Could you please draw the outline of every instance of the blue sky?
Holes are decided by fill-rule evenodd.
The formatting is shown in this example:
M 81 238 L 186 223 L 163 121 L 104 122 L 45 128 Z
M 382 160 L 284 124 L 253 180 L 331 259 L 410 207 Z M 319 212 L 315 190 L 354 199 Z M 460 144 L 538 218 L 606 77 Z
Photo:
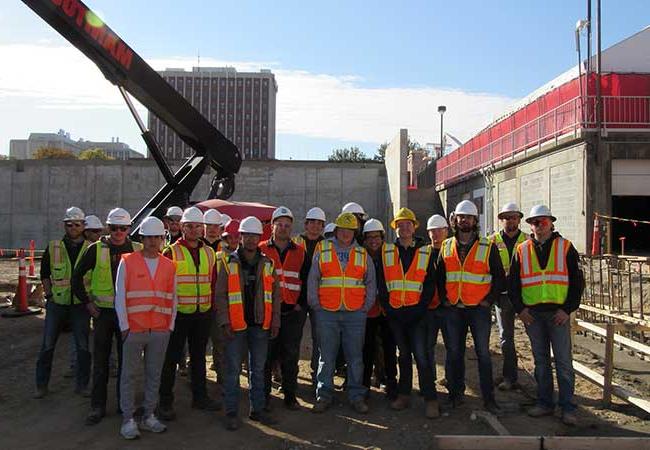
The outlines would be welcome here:
M 465 140 L 502 112 L 507 106 L 571 67 L 576 61 L 573 32 L 576 21 L 586 16 L 585 0 L 410 1 L 331 1 L 321 3 L 298 1 L 156 1 L 87 1 L 125 41 L 156 68 L 195 64 L 198 51 L 203 65 L 230 64 L 241 70 L 269 68 L 275 72 L 279 83 L 277 157 L 324 159 L 331 148 L 356 145 L 372 154 L 378 144 L 395 136 L 400 128 L 408 128 L 415 139 L 426 143 L 439 135 L 436 107 L 441 103 L 448 104 L 445 129 Z M 0 76 L 0 152 L 7 153 L 10 138 L 25 138 L 30 131 L 54 131 L 64 127 L 76 138 L 99 140 L 117 136 L 140 151 L 145 148 L 118 95 L 91 64 L 20 1 L 4 0 L 0 16 L 0 54 L 4 68 Z M 603 48 L 650 25 L 650 0 L 603 0 Z

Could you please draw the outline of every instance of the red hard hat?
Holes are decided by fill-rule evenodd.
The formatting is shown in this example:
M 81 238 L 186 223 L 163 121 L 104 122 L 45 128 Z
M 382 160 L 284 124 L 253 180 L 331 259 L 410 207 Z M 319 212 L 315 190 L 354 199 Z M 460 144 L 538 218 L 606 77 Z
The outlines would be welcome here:
M 230 235 L 238 239 L 239 237 L 239 230 L 240 222 L 234 219 L 229 221 L 226 225 L 222 234 L 222 236 Z

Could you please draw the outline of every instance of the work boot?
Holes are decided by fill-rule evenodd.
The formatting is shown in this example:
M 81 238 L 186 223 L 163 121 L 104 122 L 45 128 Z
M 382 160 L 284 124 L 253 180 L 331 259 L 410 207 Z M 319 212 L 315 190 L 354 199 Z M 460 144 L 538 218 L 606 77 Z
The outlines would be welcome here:
M 120 434 L 127 440 L 132 440 L 136 439 L 141 436 L 137 425 L 134 419 L 132 418 L 127 421 L 123 423 L 120 430 Z
M 325 412 L 330 407 L 331 403 L 332 402 L 321 399 L 318 399 L 311 409 L 312 412 L 317 414 Z
M 461 394 L 453 396 L 448 396 L 444 406 L 446 406 L 453 409 L 457 408 L 463 405 L 464 403 L 464 394 Z
M 167 430 L 167 426 L 162 423 L 152 414 L 147 417 L 141 422 L 140 427 L 143 430 L 155 433 L 161 433 Z
M 269 414 L 262 411 L 258 412 L 256 411 L 252 411 L 249 416 L 249 419 L 253 421 L 258 422 L 264 425 L 269 426 L 277 424 L 279 422 L 274 417 Z
M 428 400 L 430 401 L 426 401 L 425 412 L 425 417 L 429 419 L 432 419 L 440 417 L 440 412 L 439 405 L 437 400 Z
M 575 413 L 576 412 L 568 411 L 563 411 L 561 419 L 563 424 L 569 426 L 576 426 L 577 424 L 577 417 Z
M 502 414 L 502 410 L 501 409 L 494 399 L 489 399 L 491 400 L 486 400 L 484 403 L 484 407 L 487 411 L 496 416 L 498 416 Z
M 222 404 L 218 401 L 207 397 L 195 400 L 192 401 L 192 408 L 197 409 L 208 411 L 218 411 L 222 409 Z
M 499 390 L 504 391 L 510 391 L 516 389 L 517 383 L 504 378 L 497 386 Z
M 230 413 L 226 415 L 225 422 L 225 426 L 228 431 L 235 431 L 240 428 L 240 423 L 238 418 L 236 414 L 234 413 Z
M 176 419 L 176 414 L 174 409 L 172 405 L 159 405 L 158 410 L 158 417 L 161 419 L 165 421 L 172 421 Z
M 359 413 L 360 414 L 364 414 L 368 413 L 369 409 L 369 408 L 364 398 L 359 398 L 351 402 L 351 405 L 355 412 Z
M 48 387 L 46 386 L 37 386 L 37 387 L 33 395 L 34 400 L 35 399 L 41 399 L 45 397 L 48 393 Z
M 103 409 L 99 408 L 93 408 L 90 413 L 86 416 L 85 423 L 87 425 L 95 425 L 99 423 L 105 415 L 105 411 Z
M 300 406 L 296 399 L 295 395 L 290 395 L 286 394 L 284 398 L 284 405 L 286 409 L 290 410 L 295 411 L 300 409 Z
M 409 407 L 410 405 L 410 396 L 406 395 L 399 394 L 397 398 L 393 401 L 390 404 L 390 408 L 394 410 L 399 411 L 403 410 Z
M 527 415 L 531 417 L 538 418 L 538 417 L 549 416 L 554 414 L 554 409 L 540 405 L 536 405 L 527 410 Z

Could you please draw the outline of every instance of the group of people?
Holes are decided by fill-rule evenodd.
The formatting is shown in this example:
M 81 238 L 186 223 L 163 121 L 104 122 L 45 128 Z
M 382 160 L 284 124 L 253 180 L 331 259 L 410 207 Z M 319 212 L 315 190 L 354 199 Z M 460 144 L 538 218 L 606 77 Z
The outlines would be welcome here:
M 550 348 L 555 359 L 563 423 L 576 424 L 569 315 L 578 308 L 583 288 L 576 249 L 553 229 L 555 218 L 545 205 L 535 205 L 526 219 L 532 233 L 526 234 L 519 228 L 523 214 L 513 202 L 505 205 L 498 215 L 502 230 L 488 237 L 480 236 L 478 210 L 472 201 L 462 200 L 448 220 L 436 214 L 427 219 L 427 242 L 415 235 L 420 223 L 411 209 L 401 208 L 389 224 L 396 238 L 390 243 L 381 221 L 367 217 L 359 203 L 347 203 L 333 222 L 327 225 L 324 211 L 316 206 L 307 212 L 302 233 L 293 237 L 294 215 L 284 205 L 272 212 L 270 239 L 262 240 L 264 225 L 253 215 L 237 221 L 213 209 L 170 207 L 162 220 L 150 216 L 138 226 L 139 243 L 130 240 L 131 216 L 122 208 L 111 209 L 106 220 L 108 234 L 103 235 L 101 221 L 72 206 L 64 215 L 65 236 L 49 243 L 42 258 L 41 277 L 47 301 L 44 336 L 36 370 L 36 399 L 47 396 L 54 350 L 60 333 L 67 324 L 72 328 L 75 347 L 75 392 L 91 398 L 86 424 L 98 424 L 106 414 L 110 354 L 115 340 L 118 357 L 117 397 L 122 418 L 121 435 L 128 440 L 139 437 L 140 431 L 163 432 L 167 421 L 175 420 L 174 389 L 176 374 L 187 367 L 191 384 L 192 408 L 209 411 L 225 410 L 225 427 L 231 431 L 240 428 L 240 378 L 243 362 L 249 376 L 250 419 L 268 425 L 276 424 L 271 402 L 273 380 L 280 376 L 284 408 L 297 411 L 298 368 L 304 325 L 310 319 L 312 346 L 311 368 L 315 399 L 311 412 L 324 413 L 333 404 L 335 373 L 345 376 L 344 388 L 352 408 L 361 415 L 368 412 L 369 389 L 373 380 L 383 385 L 392 410 L 405 410 L 412 402 L 414 359 L 426 418 L 439 417 L 435 348 L 440 333 L 445 347 L 444 378 L 449 409 L 463 404 L 465 391 L 465 353 L 467 333 L 471 333 L 478 362 L 480 389 L 485 408 L 496 415 L 502 412 L 496 401 L 489 342 L 494 304 L 504 362 L 498 389 L 509 390 L 517 387 L 517 354 L 514 343 L 515 316 L 521 319 L 532 344 L 538 399 L 528 414 L 534 417 L 555 414 Z M 211 341 L 213 365 L 224 399 L 211 398 L 207 391 L 205 354 Z M 135 404 L 136 377 L 144 363 L 144 403 L 138 411 Z M 92 358 L 89 346 L 90 320 L 94 329 Z

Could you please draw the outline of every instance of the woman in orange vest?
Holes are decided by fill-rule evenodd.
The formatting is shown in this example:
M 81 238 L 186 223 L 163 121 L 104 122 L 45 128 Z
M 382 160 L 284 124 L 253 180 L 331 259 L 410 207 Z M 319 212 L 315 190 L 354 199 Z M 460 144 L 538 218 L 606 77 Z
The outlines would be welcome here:
M 273 261 L 263 254 L 258 247 L 263 232 L 261 222 L 256 217 L 250 216 L 240 222 L 241 242 L 237 250 L 224 257 L 225 261 L 219 264 L 219 269 L 215 291 L 216 319 L 226 339 L 225 354 L 225 371 L 223 391 L 226 416 L 226 428 L 232 432 L 240 427 L 239 412 L 241 361 L 247 355 L 250 381 L 250 419 L 268 425 L 274 424 L 275 420 L 268 414 L 266 407 L 264 371 L 270 339 L 277 337 L 280 326 L 280 287 Z
M 163 222 L 154 217 L 147 217 L 139 227 L 144 246 L 143 250 L 123 255 L 116 274 L 115 310 L 118 318 L 123 344 L 120 401 L 123 419 L 120 433 L 126 439 L 135 439 L 140 435 L 138 426 L 133 417 L 135 410 L 135 375 L 140 372 L 141 356 L 144 351 L 145 374 L 144 415 L 139 428 L 157 433 L 165 431 L 167 427 L 153 414 L 159 399 L 160 377 L 171 330 L 173 329 L 177 303 L 176 288 L 176 270 L 173 262 L 161 256 L 159 250 L 164 240 L 165 232 Z
M 494 415 L 502 412 L 495 401 L 492 371 L 492 364 L 489 346 L 491 327 L 491 307 L 502 291 L 505 285 L 505 275 L 497 247 L 487 239 L 478 235 L 478 209 L 470 200 L 463 200 L 456 207 L 454 212 L 455 236 L 443 241 L 437 267 L 437 286 L 441 303 L 446 309 L 445 318 L 449 341 L 450 352 L 452 356 L 451 369 L 448 385 L 450 406 L 455 407 L 463 402 L 465 382 L 464 360 L 467 333 L 470 329 L 477 357 L 481 392 L 485 408 Z

